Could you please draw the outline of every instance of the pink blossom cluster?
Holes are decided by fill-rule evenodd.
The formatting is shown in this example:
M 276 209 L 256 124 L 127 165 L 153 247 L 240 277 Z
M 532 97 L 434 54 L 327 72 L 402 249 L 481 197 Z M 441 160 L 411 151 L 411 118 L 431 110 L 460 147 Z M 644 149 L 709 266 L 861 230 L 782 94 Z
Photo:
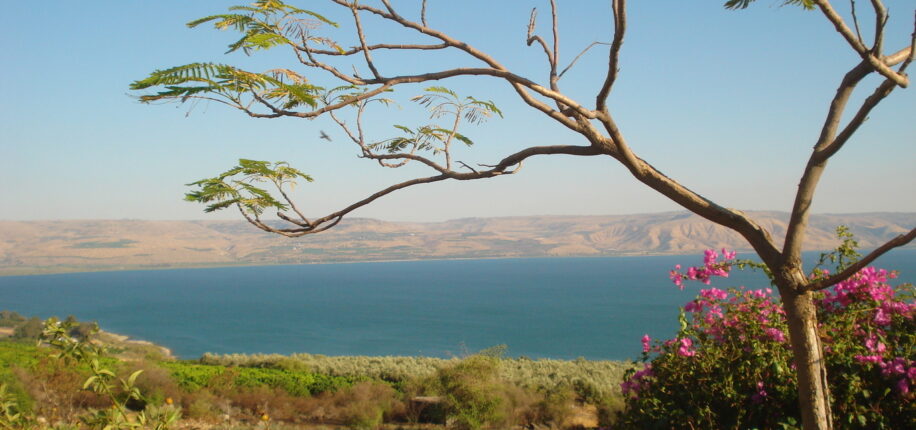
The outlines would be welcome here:
M 787 339 L 784 330 L 784 311 L 778 303 L 772 299 L 772 289 L 744 290 L 744 289 L 728 291 L 712 288 L 702 290 L 697 298 L 685 305 L 684 310 L 693 314 L 694 329 L 709 335 L 718 342 L 726 342 L 726 333 L 736 334 L 742 339 L 747 339 L 749 332 L 760 333 L 755 331 L 757 326 L 763 334 L 751 335 L 766 340 L 770 340 L 780 343 L 785 343 Z
M 686 274 L 680 272 L 682 265 L 676 265 L 674 269 L 669 274 L 670 279 L 682 290 L 684 289 L 683 280 L 697 280 L 709 286 L 712 277 L 728 277 L 728 272 L 736 255 L 736 251 L 728 251 L 723 248 L 721 254 L 723 258 L 723 262 L 718 262 L 719 253 L 711 249 L 704 250 L 704 266 L 688 267 Z
M 887 334 L 895 315 L 911 321 L 916 315 L 916 303 L 909 303 L 895 298 L 895 290 L 888 284 L 888 280 L 896 278 L 896 273 L 873 267 L 866 267 L 848 279 L 836 284 L 832 290 L 826 291 L 821 302 L 821 308 L 830 313 L 838 313 L 854 305 L 866 311 L 864 318 L 857 318 L 857 330 L 855 334 L 861 339 L 867 353 L 854 355 L 853 359 L 864 365 L 876 365 L 881 368 L 883 376 L 894 381 L 896 390 L 902 395 L 907 395 L 916 384 L 916 364 L 902 357 L 890 357 L 891 352 L 883 339 Z M 868 332 L 863 327 L 869 327 Z
M 916 387 L 916 362 L 911 361 L 901 357 L 895 357 L 894 359 L 879 363 L 882 370 L 882 375 L 890 379 L 897 379 L 895 387 L 901 395 L 907 395 L 910 391 L 912 387 Z
M 823 317 L 821 327 L 828 328 L 827 321 L 840 321 L 842 327 L 853 327 L 853 331 L 841 333 L 826 332 L 824 348 L 828 354 L 842 353 L 852 346 L 855 361 L 867 367 L 876 366 L 900 395 L 912 399 L 916 390 L 916 360 L 899 356 L 902 351 L 895 349 L 901 334 L 897 325 L 902 321 L 912 321 L 916 315 L 916 302 L 895 296 L 895 288 L 887 284 L 888 280 L 896 278 L 896 273 L 868 266 L 846 280 L 823 292 L 823 298 L 818 301 L 819 314 Z M 652 339 L 646 334 L 641 339 L 644 360 L 648 360 L 650 353 L 658 353 L 660 357 L 698 359 L 705 347 L 732 342 L 743 343 L 752 339 L 789 348 L 785 312 L 779 300 L 773 296 L 773 289 L 746 290 L 742 288 L 726 290 L 715 288 L 702 289 L 697 297 L 684 306 L 684 311 L 691 314 L 690 329 L 679 333 L 677 337 L 652 345 Z M 682 274 L 680 265 L 670 272 L 670 279 L 682 290 L 685 280 L 699 281 L 708 285 L 713 277 L 727 277 L 730 269 L 734 263 L 735 253 L 722 249 L 721 254 L 713 250 L 704 251 L 704 266 L 692 267 Z M 649 385 L 647 378 L 653 377 L 651 362 L 621 385 L 624 393 L 634 396 Z M 763 381 L 758 381 L 750 398 L 753 403 L 763 403 L 768 395 Z M 811 276 L 817 279 L 830 273 L 824 271 Z M 750 351 L 750 346 L 743 346 L 746 351 Z M 795 369 L 794 363 L 789 363 L 790 368 Z
M 691 338 L 687 337 L 679 339 L 679 346 L 677 351 L 678 355 L 685 357 L 692 357 L 696 355 L 696 351 L 693 348 L 693 342 Z
M 896 273 L 873 267 L 866 267 L 847 279 L 836 284 L 832 290 L 826 291 L 823 303 L 828 308 L 846 307 L 852 303 L 869 300 L 877 302 L 884 302 L 894 298 L 894 290 L 887 284 L 888 280 L 896 278 Z
M 900 315 L 907 319 L 912 319 L 916 313 L 916 303 L 907 303 L 902 301 L 894 300 L 894 289 L 887 283 L 888 279 L 896 278 L 896 273 L 872 267 L 866 267 L 848 279 L 835 285 L 832 291 L 826 291 L 821 303 L 823 308 L 834 313 L 843 309 L 856 302 L 865 302 L 875 304 L 873 318 L 874 323 L 880 326 L 887 326 L 891 324 L 891 320 L 894 315 Z
M 620 384 L 622 392 L 625 395 L 631 394 L 635 396 L 635 395 L 649 384 L 649 378 L 654 376 L 651 363 L 646 363 L 643 369 L 636 372 L 628 379 Z

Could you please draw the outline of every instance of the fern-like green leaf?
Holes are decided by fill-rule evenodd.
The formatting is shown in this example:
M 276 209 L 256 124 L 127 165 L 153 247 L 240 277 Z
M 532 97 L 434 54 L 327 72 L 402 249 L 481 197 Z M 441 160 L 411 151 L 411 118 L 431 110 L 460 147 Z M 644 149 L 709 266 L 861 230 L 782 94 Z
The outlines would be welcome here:
M 425 91 L 451 95 L 453 97 L 457 99 L 457 94 L 451 90 L 445 87 L 439 86 L 432 86 L 434 87 L 429 87 L 425 89 Z
M 260 215 L 265 209 L 272 208 L 283 210 L 288 209 L 288 205 L 275 198 L 269 191 L 253 184 L 266 182 L 271 183 L 282 190 L 283 186 L 294 186 L 296 179 L 303 179 L 309 182 L 313 180 L 310 176 L 290 166 L 285 162 L 272 163 L 265 161 L 246 159 L 240 159 L 238 165 L 231 168 L 216 177 L 199 180 L 188 184 L 198 189 L 185 193 L 185 200 L 195 202 L 208 204 L 203 211 L 208 213 L 235 206 L 255 215 Z
M 454 136 L 454 137 L 468 146 L 472 146 L 473 145 L 473 141 L 467 137 L 462 134 L 456 132 Z
M 782 4 L 785 5 L 793 5 L 800 6 L 807 10 L 813 10 L 816 6 L 814 0 L 784 0 Z M 729 0 L 725 2 L 725 8 L 734 10 L 737 9 L 744 9 L 748 7 L 754 0 Z
M 187 23 L 186 26 L 192 28 L 211 21 L 216 21 L 214 27 L 221 30 L 232 28 L 240 32 L 245 31 L 250 24 L 256 20 L 252 16 L 239 14 L 218 14 L 197 19 Z

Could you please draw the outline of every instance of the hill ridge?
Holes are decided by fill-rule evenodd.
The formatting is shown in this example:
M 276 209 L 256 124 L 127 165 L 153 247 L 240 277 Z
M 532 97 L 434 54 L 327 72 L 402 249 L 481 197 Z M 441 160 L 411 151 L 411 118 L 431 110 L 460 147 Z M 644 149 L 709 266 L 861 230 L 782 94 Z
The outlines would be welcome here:
M 604 215 L 557 215 L 460 218 L 436 222 L 396 222 L 367 218 L 349 218 L 327 233 L 295 239 L 288 239 L 260 231 L 243 221 L 203 220 L 178 221 L 113 220 L 0 221 L 0 275 L 136 269 L 432 259 L 677 254 L 691 254 L 710 248 L 750 249 L 739 235 L 683 210 L 646 214 Z M 898 212 L 872 212 L 868 213 L 812 215 L 805 250 L 829 249 L 836 246 L 835 227 L 842 224 L 849 226 L 863 248 L 875 247 L 916 225 L 916 213 Z M 788 213 L 775 211 L 746 211 L 762 226 L 770 231 L 777 240 L 784 235 Z

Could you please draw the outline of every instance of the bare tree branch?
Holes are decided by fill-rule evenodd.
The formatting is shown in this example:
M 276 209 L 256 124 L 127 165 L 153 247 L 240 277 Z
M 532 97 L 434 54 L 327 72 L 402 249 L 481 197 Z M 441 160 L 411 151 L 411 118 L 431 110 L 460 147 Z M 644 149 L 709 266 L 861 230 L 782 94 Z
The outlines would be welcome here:
M 382 79 L 372 60 L 371 51 L 367 47 L 366 38 L 361 23 L 358 10 L 352 6 L 351 10 L 354 20 L 357 33 L 364 56 L 365 60 L 373 75 L 376 79 L 380 80 Z
M 416 185 L 436 182 L 448 179 L 461 180 L 473 180 L 490 178 L 518 172 L 518 168 L 510 171 L 506 169 L 513 166 L 520 166 L 525 159 L 538 155 L 566 154 L 583 156 L 600 155 L 599 151 L 591 147 L 563 145 L 539 146 L 526 148 L 506 157 L 486 171 L 478 171 L 474 169 L 468 173 L 462 173 L 451 171 L 446 171 L 439 175 L 408 180 L 392 185 L 342 209 L 322 217 L 313 219 L 309 223 L 299 222 L 287 216 L 278 214 L 282 219 L 298 226 L 298 228 L 274 228 L 260 220 L 259 216 L 248 214 L 240 204 L 235 204 L 248 222 L 263 230 L 289 237 L 298 237 L 325 231 L 340 222 L 342 218 L 351 212 L 395 191 Z M 404 156 L 407 154 L 390 154 L 393 156 Z M 388 158 L 388 155 L 377 155 L 381 158 Z
M 596 110 L 601 111 L 606 111 L 606 106 L 607 98 L 617 77 L 618 71 L 619 54 L 623 43 L 624 36 L 626 29 L 626 4 L 625 0 L 612 0 L 612 6 L 614 25 L 614 36 L 609 54 L 609 61 L 607 75 L 603 84 L 597 96 L 596 103 Z
M 536 24 L 537 8 L 532 8 L 527 33 L 527 45 L 530 46 L 536 41 L 543 49 L 548 60 L 548 64 L 552 66 L 555 61 L 553 56 L 544 39 L 534 33 L 535 32 Z
M 427 26 L 428 25 L 426 19 L 426 12 L 427 0 L 422 0 L 421 11 L 421 22 L 423 26 Z
M 361 53 L 365 50 L 373 51 L 378 50 L 438 50 L 450 47 L 446 44 L 443 43 L 439 44 L 381 44 L 353 47 L 347 50 L 342 51 L 310 48 L 309 51 L 314 54 L 332 56 L 349 56 L 354 54 Z M 304 52 L 307 49 L 303 46 L 296 45 L 296 49 Z
M 559 39 L 558 16 L 558 9 L 556 4 L 556 0 L 550 0 L 552 20 L 553 46 L 552 58 L 549 81 L 550 83 L 550 88 L 555 91 L 559 91 L 558 84 L 557 85 L 558 77 L 557 70 L 559 59 Z
M 871 51 L 875 55 L 881 55 L 883 47 L 884 32 L 888 18 L 887 9 L 880 0 L 870 0 L 875 13 L 875 27 L 874 31 L 875 33 L 873 45 Z
M 860 56 L 865 60 L 879 73 L 887 78 L 892 80 L 899 86 L 904 88 L 908 86 L 909 80 L 907 76 L 898 73 L 888 67 L 880 58 L 880 52 L 872 52 L 861 43 L 851 29 L 847 26 L 842 18 L 833 8 L 827 0 L 815 0 L 815 2 L 820 8 L 825 16 L 834 24 L 836 31 L 840 33 Z M 880 20 L 881 25 L 876 28 L 876 47 L 880 46 L 878 42 L 883 39 L 883 20 Z M 881 4 L 877 0 L 873 0 L 873 4 Z
M 825 289 L 849 278 L 859 271 L 867 266 L 879 257 L 894 248 L 906 245 L 916 238 L 916 228 L 912 228 L 908 233 L 899 235 L 876 249 L 841 272 L 831 276 L 812 282 L 805 287 L 805 291 L 815 291 Z
M 867 114 L 874 105 L 867 99 L 859 110 L 864 115 L 856 115 L 845 128 L 851 133 L 844 133 L 842 139 L 836 138 L 842 116 L 845 111 L 849 99 L 858 83 L 873 71 L 869 64 L 864 60 L 846 74 L 840 84 L 832 101 L 819 137 L 814 147 L 799 184 L 790 218 L 782 252 L 785 259 L 800 264 L 801 246 L 806 231 L 808 218 L 815 190 L 829 158 L 836 153 L 865 119 Z M 911 56 L 912 48 L 907 47 L 881 60 L 890 66 L 903 62 Z M 876 90 L 871 100 L 876 102 L 888 94 L 881 95 L 886 89 L 883 83 Z

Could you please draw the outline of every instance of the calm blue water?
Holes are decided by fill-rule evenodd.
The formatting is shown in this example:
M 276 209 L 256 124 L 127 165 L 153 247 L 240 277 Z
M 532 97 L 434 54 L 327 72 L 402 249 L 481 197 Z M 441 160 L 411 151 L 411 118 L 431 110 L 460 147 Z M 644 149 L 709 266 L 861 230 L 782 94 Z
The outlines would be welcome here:
M 674 264 L 697 265 L 702 256 L 678 256 L 432 261 L 111 272 L 32 276 L 0 277 L 0 308 L 42 317 L 74 315 L 83 320 L 98 320 L 103 329 L 166 345 L 182 358 L 195 358 L 204 353 L 288 353 L 303 352 L 331 355 L 459 355 L 499 344 L 509 345 L 508 355 L 551 358 L 628 359 L 639 355 L 641 335 L 668 336 L 675 332 L 677 308 L 697 294 L 697 284 L 680 291 L 666 278 Z M 916 282 L 916 250 L 896 250 L 878 261 L 879 266 L 901 270 L 901 281 Z M 763 275 L 737 271 L 717 286 L 766 286 Z

